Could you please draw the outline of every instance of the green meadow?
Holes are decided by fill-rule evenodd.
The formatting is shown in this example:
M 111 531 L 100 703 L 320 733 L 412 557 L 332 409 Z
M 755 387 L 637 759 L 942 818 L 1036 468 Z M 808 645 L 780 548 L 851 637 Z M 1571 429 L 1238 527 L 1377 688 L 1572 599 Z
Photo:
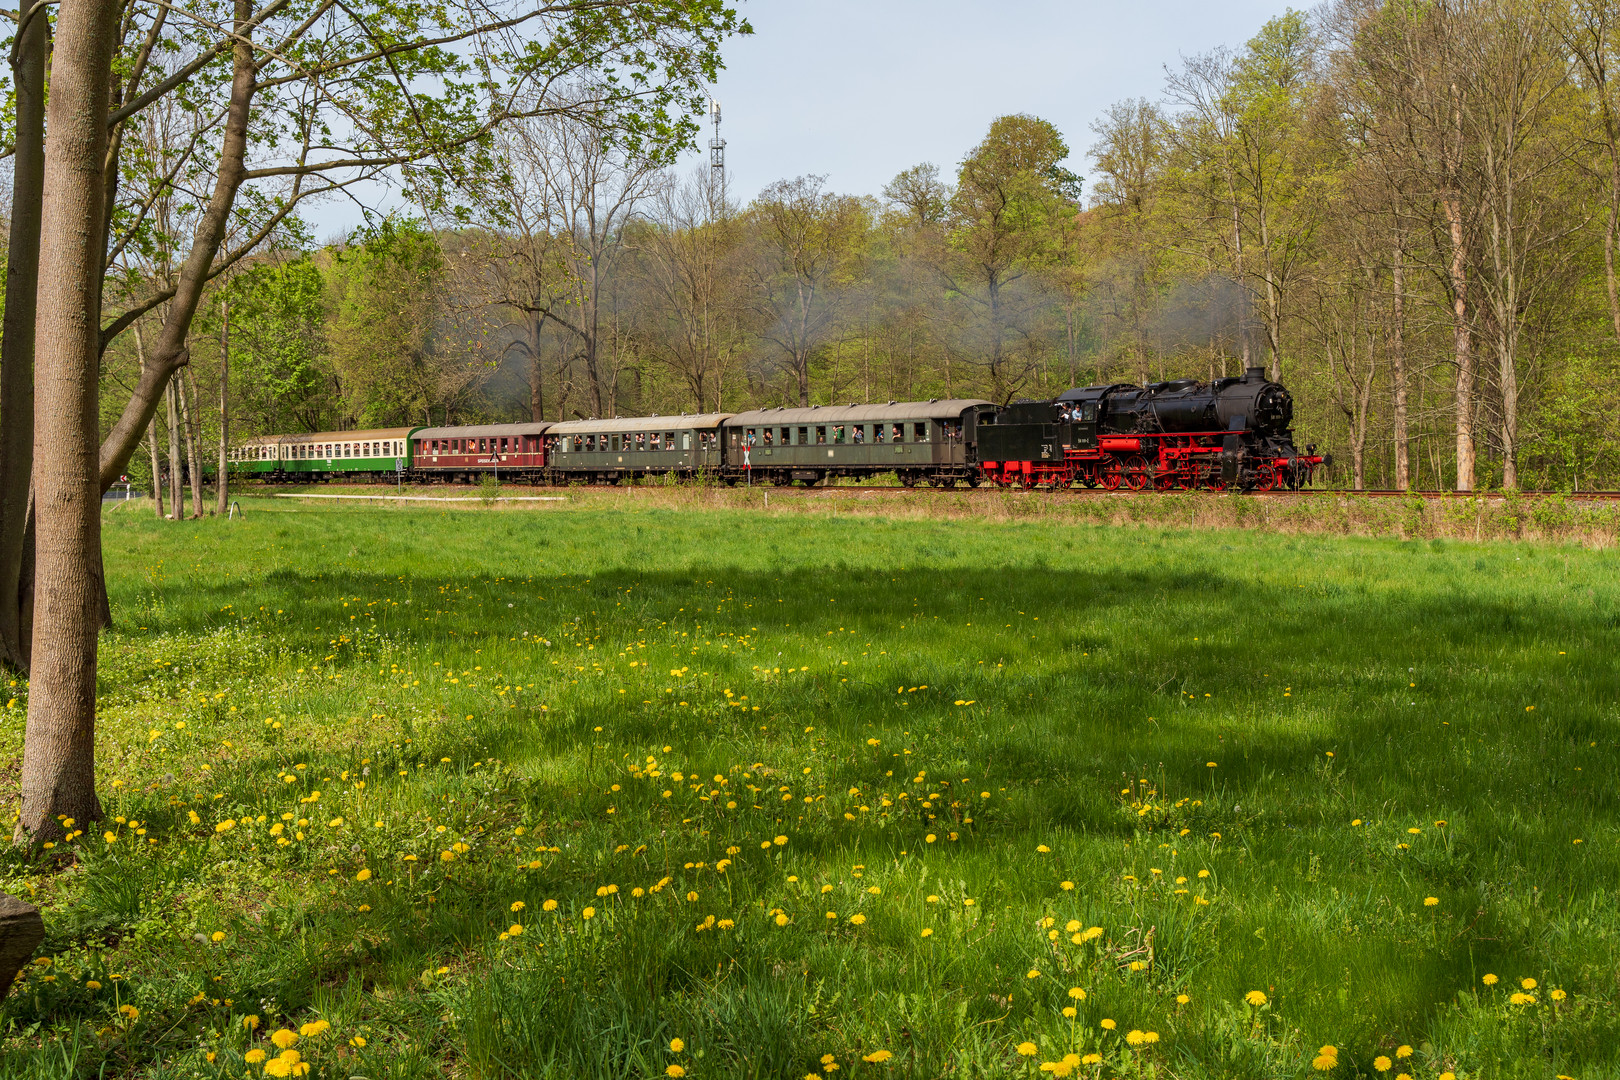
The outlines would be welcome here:
M 375 509 L 244 500 L 245 518 L 164 524 L 131 507 L 107 513 L 105 543 L 115 627 L 103 636 L 98 766 L 105 817 L 49 852 L 0 852 L 0 886 L 45 910 L 47 944 L 0 1007 L 0 1077 L 486 1077 L 625 1078 L 1240 1077 L 1620 1077 L 1620 830 L 1616 823 L 1619 588 L 1612 553 L 1546 544 L 1278 535 L 1253 531 L 667 508 Z M 0 695 L 0 772 L 15 791 L 27 686 Z

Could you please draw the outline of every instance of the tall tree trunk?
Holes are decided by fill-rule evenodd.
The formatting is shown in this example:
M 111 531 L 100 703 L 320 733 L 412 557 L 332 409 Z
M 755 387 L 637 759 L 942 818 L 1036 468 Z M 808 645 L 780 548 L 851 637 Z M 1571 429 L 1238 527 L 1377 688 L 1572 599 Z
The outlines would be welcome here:
M 13 71 L 16 135 L 12 169 L 13 186 L 2 336 L 0 340 L 0 663 L 27 671 L 26 630 L 22 623 L 24 548 L 28 527 L 33 446 L 35 317 L 39 269 L 40 220 L 44 167 L 45 74 L 49 44 L 49 22 L 43 2 L 25 9 L 24 24 L 14 46 Z
M 152 497 L 157 518 L 163 521 L 166 513 L 165 509 L 164 490 L 156 419 L 155 414 L 148 423 L 148 442 L 150 450 L 153 485 Z M 140 371 L 144 373 L 146 366 L 146 358 L 141 323 L 138 321 L 132 326 Z
M 1443 201 L 1449 229 L 1452 249 L 1448 269 L 1452 294 L 1454 354 L 1456 363 L 1455 404 L 1456 491 L 1469 492 L 1474 489 L 1475 457 L 1474 432 L 1474 399 L 1475 365 L 1468 315 L 1467 251 L 1459 199 L 1451 197 Z
M 227 298 L 221 297 L 221 361 L 218 405 L 219 409 L 219 430 L 216 484 L 216 513 L 224 517 L 228 512 L 229 393 L 229 303 Z
M 170 485 L 172 506 L 170 517 L 177 522 L 183 520 L 184 491 L 183 476 L 183 460 L 180 439 L 180 426 L 176 396 L 178 392 L 175 379 L 171 377 L 165 390 L 166 398 L 169 441 Z
M 195 386 L 189 368 L 180 369 L 174 381 L 176 390 L 179 397 L 192 500 L 192 519 L 200 519 L 203 515 L 203 494 L 200 461 L 200 415 L 197 410 Z
M 85 826 L 102 816 L 95 790 L 94 751 L 98 635 L 103 612 L 98 445 L 98 406 L 104 178 L 108 137 L 105 113 L 120 4 L 115 0 L 63 0 L 59 10 L 51 76 L 41 221 L 39 306 L 36 319 L 34 487 L 37 511 L 35 555 L 35 631 L 21 779 L 21 806 L 16 833 L 35 842 L 59 839 L 70 826 Z
M 149 436 L 148 443 L 150 450 L 153 485 L 152 496 L 156 515 L 161 521 L 165 516 L 165 508 L 161 467 L 158 443 L 156 419 L 155 415 L 149 424 Z
M 1408 422 L 1408 387 L 1406 365 L 1404 306 L 1404 252 L 1399 244 L 1395 246 L 1392 273 L 1392 328 L 1389 340 L 1394 397 L 1393 427 L 1395 458 L 1395 489 L 1403 492 L 1409 490 L 1411 485 Z
M 531 421 L 537 423 L 544 422 L 543 384 L 543 361 L 544 339 L 543 335 L 544 317 L 536 312 L 530 314 L 528 331 L 530 364 L 529 369 L 529 388 Z

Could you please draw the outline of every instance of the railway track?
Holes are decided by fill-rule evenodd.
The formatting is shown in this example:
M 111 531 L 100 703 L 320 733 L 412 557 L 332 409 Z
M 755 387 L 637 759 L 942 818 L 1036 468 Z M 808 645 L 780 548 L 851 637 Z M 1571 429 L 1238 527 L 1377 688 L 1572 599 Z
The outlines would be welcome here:
M 975 496 L 1010 494 L 1088 498 L 1152 498 L 1158 495 L 1187 493 L 1076 488 L 1050 489 L 1024 489 L 993 486 L 940 488 L 924 486 L 838 484 L 812 487 L 761 484 L 717 489 L 737 492 L 755 490 L 777 496 L 804 497 L 879 494 L 917 496 L 952 494 Z M 1344 489 L 1304 488 L 1305 489 L 1238 492 L 1202 492 L 1207 495 L 1229 495 L 1248 498 L 1313 497 L 1319 498 L 1334 497 L 1366 499 L 1416 497 L 1428 500 L 1460 500 L 1482 497 L 1500 502 L 1508 496 L 1500 491 L 1469 492 L 1373 490 L 1356 491 Z M 1540 499 L 1559 497 L 1572 500 L 1601 502 L 1620 500 L 1620 491 L 1561 492 L 1545 491 L 1516 492 L 1515 498 Z M 412 486 L 415 492 L 431 490 L 449 493 L 478 493 L 481 489 L 473 485 L 433 484 Z M 355 484 L 325 484 L 321 487 L 368 493 L 391 485 Z M 524 484 L 506 487 L 565 492 L 571 488 Z M 620 486 L 586 485 L 584 490 L 607 491 L 632 489 Z M 378 493 L 376 499 L 400 497 Z

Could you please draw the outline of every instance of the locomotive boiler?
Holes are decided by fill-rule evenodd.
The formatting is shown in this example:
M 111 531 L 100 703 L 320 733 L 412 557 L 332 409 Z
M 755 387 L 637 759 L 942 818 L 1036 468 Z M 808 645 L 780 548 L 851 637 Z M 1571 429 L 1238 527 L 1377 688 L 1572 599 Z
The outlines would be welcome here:
M 1216 379 L 1208 384 L 1190 379 L 1148 384 L 1111 384 L 1072 389 L 1048 401 L 1019 401 L 1000 411 L 989 426 L 981 426 L 978 452 L 984 476 L 1000 484 L 1026 487 L 1082 485 L 1112 489 L 1257 490 L 1304 486 L 1327 460 L 1309 446 L 1303 454 L 1296 449 L 1291 428 L 1294 404 L 1286 387 L 1266 379 L 1262 368 L 1253 367 L 1241 377 Z

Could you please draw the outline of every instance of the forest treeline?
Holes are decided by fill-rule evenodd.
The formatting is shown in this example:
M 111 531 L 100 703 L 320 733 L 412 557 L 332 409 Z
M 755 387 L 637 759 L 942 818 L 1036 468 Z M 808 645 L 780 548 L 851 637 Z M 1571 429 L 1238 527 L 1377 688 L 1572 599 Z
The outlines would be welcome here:
M 1169 67 L 1158 99 L 1119 101 L 1079 139 L 1032 115 L 1004 115 L 951 167 L 921 162 L 869 194 L 836 193 L 817 175 L 780 180 L 744 202 L 707 168 L 685 175 L 569 113 L 504 126 L 487 147 L 491 165 L 422 199 L 417 214 L 380 220 L 339 244 L 311 246 L 297 232 L 217 278 L 192 328 L 190 368 L 178 384 L 173 439 L 153 425 L 154 460 L 218 437 L 218 403 L 225 400 L 233 436 L 325 428 L 736 410 L 758 406 L 961 397 L 1007 401 L 1091 383 L 1220 377 L 1260 364 L 1295 393 L 1298 434 L 1334 454 L 1333 482 L 1369 488 L 1620 488 L 1616 443 L 1620 310 L 1615 248 L 1620 196 L 1620 4 L 1601 0 L 1340 0 L 1269 21 L 1242 47 L 1215 49 Z M 157 244 L 119 255 L 122 286 L 135 296 L 177 256 Z M 107 379 L 134 383 L 139 334 L 108 350 Z M 147 150 L 159 173 L 169 143 L 151 124 Z

